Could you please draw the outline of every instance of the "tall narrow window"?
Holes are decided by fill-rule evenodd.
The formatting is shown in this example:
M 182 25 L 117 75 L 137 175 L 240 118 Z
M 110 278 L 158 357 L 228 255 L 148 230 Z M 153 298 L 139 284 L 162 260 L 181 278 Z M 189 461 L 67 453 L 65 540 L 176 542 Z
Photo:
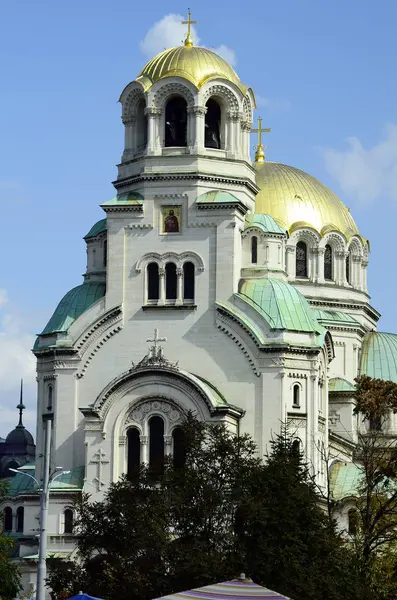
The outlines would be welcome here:
M 296 277 L 308 277 L 307 260 L 307 246 L 305 242 L 299 241 L 296 247 Z
M 4 523 L 3 527 L 5 532 L 10 532 L 12 531 L 13 519 L 12 511 L 11 507 L 6 507 L 4 510 Z
M 353 508 L 348 511 L 348 532 L 350 535 L 354 535 L 357 533 L 358 517 L 357 510 Z
M 164 422 L 162 418 L 158 416 L 153 416 L 149 422 L 149 465 L 152 471 L 156 475 L 160 475 L 164 469 Z
M 167 103 L 165 111 L 165 147 L 179 147 L 187 146 L 187 102 L 181 97 L 172 97 Z
M 142 151 L 146 148 L 147 142 L 147 134 L 148 124 L 147 117 L 145 113 L 146 104 L 143 98 L 137 103 L 136 114 L 136 149 L 138 153 Z
M 107 265 L 107 239 L 105 239 L 103 245 L 103 266 L 106 267 Z
M 65 509 L 64 514 L 64 533 L 67 534 L 72 534 L 73 532 L 73 521 L 74 519 L 73 510 L 68 508 L 69 509 Z
M 252 264 L 256 264 L 257 262 L 257 252 L 258 240 L 256 236 L 253 236 L 251 239 L 251 262 Z
M 166 300 L 176 300 L 177 296 L 177 280 L 176 267 L 175 263 L 171 262 L 167 263 L 165 268 L 166 286 Z
M 190 262 L 186 262 L 183 266 L 183 299 L 187 301 L 193 301 L 195 296 L 195 269 L 194 264 Z
M 349 253 L 346 257 L 345 265 L 346 279 L 347 283 L 351 284 L 350 279 L 350 255 Z
M 184 466 L 186 458 L 186 447 L 184 433 L 182 428 L 178 427 L 174 429 L 172 434 L 173 442 L 173 463 L 175 468 L 181 468 Z
M 141 461 L 140 436 L 140 431 L 136 428 L 130 428 L 127 433 L 128 451 L 128 455 L 127 474 L 130 479 L 136 477 L 139 472 L 139 469 Z
M 300 441 L 299 439 L 295 439 L 292 443 L 292 452 L 294 456 L 298 457 L 300 454 Z
M 300 405 L 300 386 L 297 384 L 296 383 L 293 387 L 293 406 L 295 407 L 299 407 Z
M 212 98 L 207 101 L 206 106 L 207 110 L 205 116 L 205 147 L 212 148 L 221 149 L 221 137 L 220 133 L 221 125 L 221 110 L 219 104 Z
M 380 416 L 378 415 L 372 415 L 369 420 L 370 431 L 374 431 L 373 432 L 382 430 L 382 421 Z
M 24 507 L 18 507 L 16 513 L 16 532 L 22 533 L 24 528 Z
M 153 301 L 159 299 L 159 268 L 157 263 L 150 263 L 147 267 L 147 273 L 148 295 L 148 299 Z
M 47 403 L 47 409 L 48 411 L 52 411 L 53 405 L 53 386 L 51 385 L 48 386 Z
M 325 247 L 324 260 L 324 276 L 325 280 L 333 280 L 333 257 L 332 248 L 328 243 Z

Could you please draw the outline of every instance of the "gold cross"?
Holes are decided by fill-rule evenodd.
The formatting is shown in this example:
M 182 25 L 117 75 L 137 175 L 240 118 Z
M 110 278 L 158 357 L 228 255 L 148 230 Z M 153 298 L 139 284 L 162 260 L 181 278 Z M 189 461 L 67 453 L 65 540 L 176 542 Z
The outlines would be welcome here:
M 256 146 L 256 150 L 255 159 L 256 162 L 264 162 L 265 158 L 264 152 L 264 148 L 262 142 L 262 133 L 265 132 L 269 132 L 272 130 L 269 128 L 262 128 L 262 118 L 258 117 L 258 127 L 255 129 L 251 129 L 252 133 L 258 133 L 258 142 Z
M 192 21 L 191 18 L 191 12 L 189 7 L 188 10 L 188 17 L 186 21 L 182 21 L 181 23 L 183 24 L 187 24 L 188 26 L 188 30 L 184 43 L 184 45 L 189 47 L 193 46 L 193 44 L 191 36 L 191 25 L 193 24 L 197 24 L 197 21 Z

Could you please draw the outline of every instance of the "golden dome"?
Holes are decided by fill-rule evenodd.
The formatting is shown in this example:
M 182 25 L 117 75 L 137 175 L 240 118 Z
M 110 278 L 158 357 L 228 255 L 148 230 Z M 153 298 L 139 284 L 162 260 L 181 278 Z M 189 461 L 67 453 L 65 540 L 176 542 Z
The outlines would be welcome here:
M 256 198 L 255 213 L 269 214 L 286 230 L 291 233 L 299 227 L 308 226 L 316 230 L 321 236 L 330 231 L 335 230 L 341 233 L 348 239 L 355 235 L 360 235 L 349 210 L 335 194 L 319 181 L 310 175 L 293 167 L 278 163 L 265 162 L 260 164 L 254 163 L 253 165 L 256 171 L 256 182 L 260 190 Z
M 234 70 L 225 60 L 215 53 L 205 48 L 186 45 L 166 50 L 156 56 L 147 63 L 140 73 L 137 79 L 143 86 L 146 91 L 156 82 L 167 77 L 176 76 L 189 80 L 198 90 L 206 81 L 217 78 L 224 79 L 236 85 L 242 92 L 245 96 L 248 88 L 242 83 Z

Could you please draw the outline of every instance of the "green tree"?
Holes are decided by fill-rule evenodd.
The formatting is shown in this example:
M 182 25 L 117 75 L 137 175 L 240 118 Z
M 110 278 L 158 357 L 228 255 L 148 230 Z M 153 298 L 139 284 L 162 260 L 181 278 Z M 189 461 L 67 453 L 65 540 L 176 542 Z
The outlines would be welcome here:
M 17 595 L 21 588 L 21 578 L 17 566 L 10 560 L 10 554 L 14 546 L 14 542 L 9 536 L 4 533 L 2 519 L 3 515 L 1 515 L 0 522 L 0 600 L 8 600 L 13 598 Z M 4 482 L 0 482 L 0 504 L 7 495 L 7 484 Z
M 189 416 L 183 429 L 186 452 L 184 467 L 178 467 L 168 462 L 162 475 L 157 476 L 144 466 L 132 481 L 124 477 L 110 487 L 103 502 L 92 503 L 86 496 L 77 504 L 78 562 L 66 573 L 54 564 L 50 566 L 49 584 L 59 594 L 70 580 L 68 591 L 75 592 L 82 588 L 90 593 L 104 598 L 137 599 L 143 600 L 231 578 L 243 570 L 260 583 L 287 592 L 296 600 L 336 600 L 348 598 L 345 593 L 337 595 L 344 582 L 343 547 L 332 526 L 317 505 L 317 498 L 300 454 L 295 452 L 292 441 L 287 432 L 275 440 L 266 464 L 258 457 L 255 445 L 249 436 L 232 436 L 224 426 L 204 424 Z M 322 569 L 330 573 L 325 578 Z

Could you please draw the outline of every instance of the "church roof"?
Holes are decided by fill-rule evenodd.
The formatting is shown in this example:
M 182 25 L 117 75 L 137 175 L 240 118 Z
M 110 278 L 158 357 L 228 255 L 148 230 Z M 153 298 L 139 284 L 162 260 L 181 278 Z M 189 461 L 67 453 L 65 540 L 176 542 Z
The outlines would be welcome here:
M 252 227 L 257 227 L 265 233 L 287 234 L 286 232 L 270 215 L 264 214 L 260 214 L 250 213 L 246 215 L 245 222 L 245 229 Z
M 340 232 L 348 239 L 355 235 L 359 235 L 358 229 L 349 210 L 337 196 L 322 183 L 310 175 L 296 168 L 279 163 L 265 161 L 261 163 L 253 163 L 256 171 L 256 182 L 260 190 L 256 197 L 255 206 L 255 213 L 271 215 L 283 228 L 291 233 L 299 227 L 308 227 L 312 228 L 322 235 L 332 230 Z
M 245 95 L 248 89 L 240 80 L 237 74 L 234 70 L 224 59 L 214 52 L 208 49 L 196 46 L 190 46 L 184 45 L 165 50 L 150 60 L 143 68 L 136 79 L 143 87 L 146 91 L 155 83 L 168 77 L 180 77 L 190 81 L 198 90 L 206 82 L 213 79 L 223 79 L 234 84 Z
M 337 377 L 335 378 L 331 378 L 329 381 L 329 385 L 328 390 L 330 393 L 335 392 L 354 392 L 355 388 L 354 384 L 351 383 L 345 379 Z
M 202 194 L 198 196 L 196 200 L 197 204 L 205 204 L 209 203 L 214 204 L 227 204 L 240 203 L 240 200 L 236 196 L 231 193 L 227 191 L 221 190 L 212 190 Z
M 86 310 L 105 295 L 106 291 L 106 284 L 103 282 L 84 282 L 83 284 L 72 289 L 62 298 L 51 318 L 40 335 L 44 335 L 57 332 L 63 332 L 67 331 L 74 321 Z
M 94 237 L 107 230 L 107 220 L 108 219 L 104 218 L 95 223 L 84 237 L 84 239 L 88 239 L 89 238 Z
M 363 470 L 359 465 L 352 463 L 348 463 L 340 461 L 335 461 L 330 468 L 330 488 L 333 499 L 337 501 L 350 497 L 355 497 L 359 495 L 359 489 L 362 482 L 363 474 Z
M 294 287 L 288 283 L 277 279 L 267 278 L 262 279 L 248 279 L 243 282 L 240 291 L 240 295 L 250 300 L 252 304 L 264 317 L 272 329 L 283 329 L 292 331 L 309 332 L 322 332 L 323 328 L 317 322 L 305 297 Z
M 330 310 L 314 309 L 312 308 L 313 313 L 319 322 L 325 325 L 331 325 L 338 326 L 336 325 L 359 327 L 360 323 L 353 317 L 340 311 Z
M 392 381 L 397 383 L 397 334 L 376 332 L 369 332 L 365 335 L 361 355 L 360 374 L 375 378 L 381 379 L 387 381 Z
M 24 471 L 33 477 L 35 476 L 35 468 L 34 464 L 30 463 L 19 469 L 20 472 L 13 477 L 6 480 L 9 485 L 7 495 L 13 497 L 23 494 L 31 493 L 37 491 L 37 487 L 35 481 L 30 477 L 24 475 Z M 83 489 L 84 481 L 84 475 L 85 471 L 84 466 L 79 466 L 64 474 L 56 478 L 51 485 L 51 491 L 79 491 Z

